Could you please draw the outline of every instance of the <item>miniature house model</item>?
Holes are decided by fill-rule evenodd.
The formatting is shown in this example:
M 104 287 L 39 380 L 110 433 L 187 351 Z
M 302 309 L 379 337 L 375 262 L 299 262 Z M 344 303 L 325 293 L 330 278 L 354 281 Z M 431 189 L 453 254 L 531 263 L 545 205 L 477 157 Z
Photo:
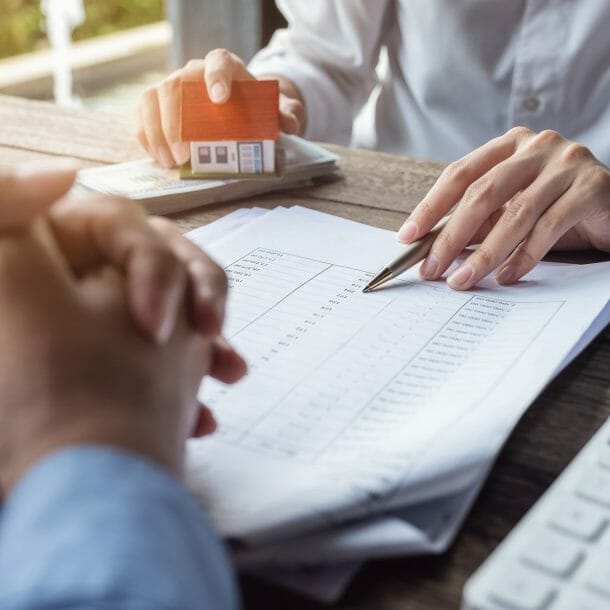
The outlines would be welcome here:
M 276 176 L 276 144 L 279 137 L 279 86 L 277 81 L 233 81 L 230 99 L 225 104 L 214 104 L 209 98 L 203 81 L 184 81 L 182 85 L 181 128 L 182 140 L 190 143 L 191 155 L 191 177 L 234 177 L 260 175 Z

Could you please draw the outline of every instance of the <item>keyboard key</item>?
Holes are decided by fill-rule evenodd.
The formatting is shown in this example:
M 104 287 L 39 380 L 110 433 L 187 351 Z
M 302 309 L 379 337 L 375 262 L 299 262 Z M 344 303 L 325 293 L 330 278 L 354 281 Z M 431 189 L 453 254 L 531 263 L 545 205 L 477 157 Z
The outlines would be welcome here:
M 587 570 L 584 577 L 584 583 L 588 588 L 605 597 L 607 606 L 610 607 L 610 555 L 605 548 L 603 551 L 589 558 L 587 565 Z
M 562 534 L 557 533 L 542 527 L 540 531 L 532 532 L 532 536 L 527 539 L 527 545 L 520 554 L 520 560 L 554 576 L 567 577 L 571 575 L 584 556 L 583 551 L 578 543 Z
M 597 435 L 582 451 L 580 460 L 576 460 L 536 505 L 465 586 L 463 609 L 468 610 L 575 610 L 610 610 L 610 417 Z
M 589 503 L 579 500 L 575 497 L 568 496 L 561 500 L 551 515 L 549 521 L 550 525 L 560 530 L 583 540 L 592 541 L 597 540 L 608 523 L 608 514 L 604 509 Z
M 610 472 L 597 468 L 592 467 L 589 471 L 586 471 L 576 483 L 575 488 L 576 493 L 581 497 L 601 504 L 610 508 Z
M 608 610 L 608 601 L 604 598 L 581 589 L 572 589 L 561 593 L 557 602 L 552 605 L 551 610 Z
M 493 583 L 488 583 L 494 591 L 488 594 L 491 600 L 513 610 L 546 610 L 556 593 L 556 589 L 548 584 L 535 572 L 516 566 L 507 566 L 507 569 L 499 572 L 498 577 Z

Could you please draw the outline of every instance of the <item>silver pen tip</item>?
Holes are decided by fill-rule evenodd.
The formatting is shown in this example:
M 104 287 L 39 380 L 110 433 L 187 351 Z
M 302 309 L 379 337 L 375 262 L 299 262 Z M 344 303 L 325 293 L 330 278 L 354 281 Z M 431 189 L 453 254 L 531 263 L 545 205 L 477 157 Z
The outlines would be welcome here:
M 393 274 L 388 268 L 384 268 L 363 288 L 363 292 L 367 293 L 371 292 L 389 280 L 393 278 Z

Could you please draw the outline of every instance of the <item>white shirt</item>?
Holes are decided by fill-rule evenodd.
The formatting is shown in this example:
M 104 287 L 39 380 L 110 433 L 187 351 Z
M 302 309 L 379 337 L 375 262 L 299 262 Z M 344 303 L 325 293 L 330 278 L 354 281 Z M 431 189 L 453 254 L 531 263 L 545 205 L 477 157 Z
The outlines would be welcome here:
M 289 27 L 276 33 L 270 44 L 255 57 L 250 66 L 255 74 L 279 74 L 293 81 L 302 93 L 307 109 L 306 138 L 355 145 L 428 159 L 451 161 L 516 125 L 525 125 L 537 131 L 550 128 L 589 147 L 600 160 L 610 166 L 610 0 L 278 0 L 277 4 L 289 22 Z M 364 124 L 365 129 L 354 128 L 354 119 L 373 92 L 371 119 Z M 376 69 L 382 56 L 386 55 L 386 67 L 381 76 Z

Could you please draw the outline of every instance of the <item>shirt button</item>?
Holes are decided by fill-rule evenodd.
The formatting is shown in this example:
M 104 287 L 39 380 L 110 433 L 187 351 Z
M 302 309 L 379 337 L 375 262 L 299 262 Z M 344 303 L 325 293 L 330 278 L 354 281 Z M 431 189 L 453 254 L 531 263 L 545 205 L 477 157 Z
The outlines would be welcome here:
M 531 96 L 524 99 L 523 104 L 523 109 L 529 112 L 535 112 L 540 106 L 540 99 L 535 96 Z

